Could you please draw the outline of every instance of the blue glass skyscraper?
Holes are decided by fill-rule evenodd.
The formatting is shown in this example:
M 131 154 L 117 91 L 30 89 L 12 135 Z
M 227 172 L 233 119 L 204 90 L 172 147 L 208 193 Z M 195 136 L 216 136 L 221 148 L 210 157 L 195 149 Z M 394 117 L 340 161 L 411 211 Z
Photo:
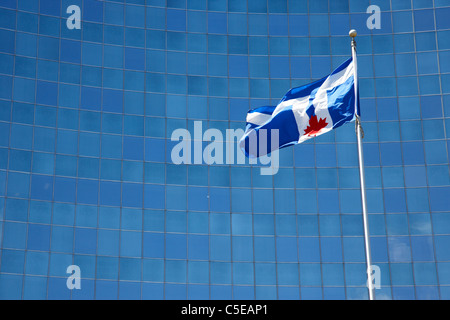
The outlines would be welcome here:
M 202 130 L 217 129 L 225 136 L 226 129 L 244 129 L 247 110 L 276 103 L 290 89 L 322 78 L 351 56 L 349 29 L 357 29 L 359 87 L 364 141 L 365 168 L 373 263 L 380 268 L 380 288 L 375 290 L 377 299 L 450 299 L 450 178 L 449 174 L 450 82 L 450 1 L 444 0 L 38 0 L 0 0 L 0 299 L 368 299 L 355 127 L 352 123 L 293 147 L 280 149 L 280 167 L 277 175 L 260 175 L 260 165 L 240 164 L 174 164 L 170 155 L 177 142 L 171 140 L 172 133 L 181 127 L 194 134 L 194 121 L 202 121 Z M 74 265 L 80 267 L 81 289 L 69 289 L 67 267 Z M 76 21 L 76 11 L 67 10 L 71 5 L 80 8 L 80 29 L 67 27 L 70 16 Z M 369 9 L 372 4 L 381 9 L 379 21 Z

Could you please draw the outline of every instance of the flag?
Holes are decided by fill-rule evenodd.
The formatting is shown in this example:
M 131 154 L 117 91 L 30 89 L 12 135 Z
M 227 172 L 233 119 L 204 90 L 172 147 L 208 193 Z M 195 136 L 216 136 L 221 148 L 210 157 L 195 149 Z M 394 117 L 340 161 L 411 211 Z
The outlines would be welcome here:
M 345 123 L 353 121 L 359 112 L 355 112 L 354 65 L 351 57 L 342 64 L 328 76 L 309 84 L 290 89 L 280 101 L 277 106 L 266 106 L 247 111 L 246 130 L 239 143 L 242 150 L 248 157 L 255 158 L 269 153 L 277 149 L 300 143 L 339 127 Z M 278 143 L 271 143 L 275 138 L 273 132 L 277 132 Z M 275 128 L 279 131 L 271 131 Z

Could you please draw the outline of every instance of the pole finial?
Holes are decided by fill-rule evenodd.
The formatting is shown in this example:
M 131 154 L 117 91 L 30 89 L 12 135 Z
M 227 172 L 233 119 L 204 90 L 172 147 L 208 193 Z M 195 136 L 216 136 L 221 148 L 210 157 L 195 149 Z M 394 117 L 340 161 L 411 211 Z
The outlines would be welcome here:
M 349 36 L 354 39 L 357 35 L 357 31 L 355 29 L 351 29 L 349 32 Z

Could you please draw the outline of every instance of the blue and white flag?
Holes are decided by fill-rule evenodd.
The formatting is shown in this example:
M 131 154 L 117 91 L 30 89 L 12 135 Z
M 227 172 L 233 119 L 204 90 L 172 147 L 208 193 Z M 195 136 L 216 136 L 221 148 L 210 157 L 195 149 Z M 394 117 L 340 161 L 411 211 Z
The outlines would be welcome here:
M 315 82 L 302 86 L 290 89 L 281 100 L 276 107 L 272 106 L 261 107 L 251 110 L 247 114 L 247 122 L 246 131 L 240 141 L 240 146 L 247 156 L 253 158 L 265 155 L 277 149 L 300 143 L 327 132 L 355 119 L 354 65 L 351 57 L 329 75 Z M 279 143 L 271 143 L 272 129 L 277 129 Z

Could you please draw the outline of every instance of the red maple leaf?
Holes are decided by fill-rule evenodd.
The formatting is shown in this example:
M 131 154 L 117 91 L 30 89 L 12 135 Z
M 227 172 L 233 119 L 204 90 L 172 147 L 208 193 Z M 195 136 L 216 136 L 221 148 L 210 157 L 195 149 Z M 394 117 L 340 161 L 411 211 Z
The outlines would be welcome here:
M 309 121 L 309 125 L 304 131 L 306 132 L 303 134 L 311 136 L 315 136 L 324 128 L 329 124 L 326 122 L 326 118 L 322 119 L 321 117 L 319 121 L 317 121 L 317 117 L 316 115 L 312 115 Z

